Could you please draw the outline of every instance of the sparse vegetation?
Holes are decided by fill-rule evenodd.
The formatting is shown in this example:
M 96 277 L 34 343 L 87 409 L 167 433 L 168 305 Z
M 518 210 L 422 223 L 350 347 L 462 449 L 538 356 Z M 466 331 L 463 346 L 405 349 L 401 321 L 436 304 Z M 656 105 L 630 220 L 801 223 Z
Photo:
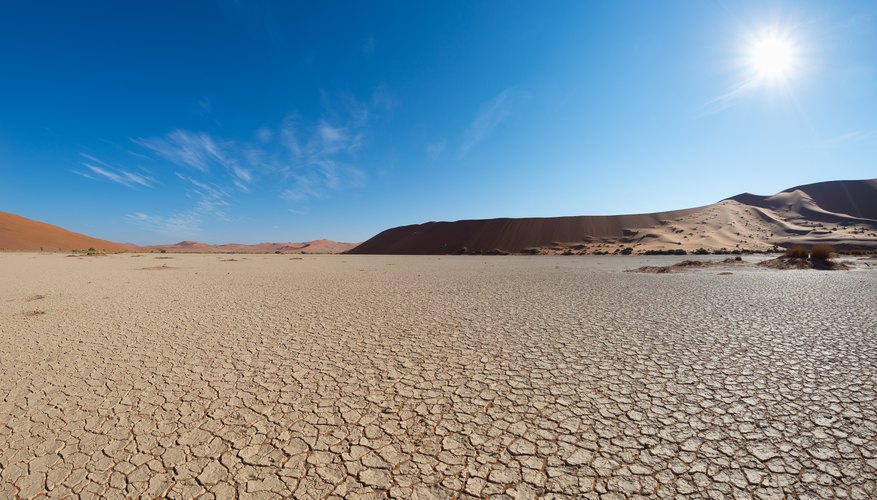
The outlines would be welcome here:
M 634 269 L 627 270 L 627 272 L 648 273 L 655 273 L 659 274 L 679 272 L 696 268 L 708 268 L 720 266 L 726 266 L 740 264 L 743 262 L 740 256 L 733 258 L 727 258 L 722 261 L 696 260 L 687 260 L 666 266 L 646 266 Z
M 524 248 L 521 253 L 532 255 L 538 255 L 541 253 L 541 249 L 538 247 L 527 247 L 529 248 Z
M 789 258 L 805 259 L 808 258 L 808 252 L 805 246 L 798 245 L 787 249 L 784 254 L 784 257 Z
M 818 244 L 813 246 L 810 252 L 810 260 L 827 261 L 834 253 L 834 249 L 830 245 L 824 244 Z
M 484 252 L 484 255 L 509 255 L 509 252 L 496 248 L 495 249 L 487 251 Z
M 685 255 L 688 253 L 683 249 L 656 249 L 658 250 L 652 249 L 654 250 L 648 250 L 644 252 L 644 255 Z
M 826 244 L 816 244 L 809 251 L 803 246 L 797 246 L 787 249 L 783 256 L 770 260 L 759 263 L 759 266 L 768 267 L 778 269 L 806 269 L 829 270 L 840 270 L 849 268 L 848 264 L 841 262 L 835 262 L 829 259 L 835 254 L 833 247 Z

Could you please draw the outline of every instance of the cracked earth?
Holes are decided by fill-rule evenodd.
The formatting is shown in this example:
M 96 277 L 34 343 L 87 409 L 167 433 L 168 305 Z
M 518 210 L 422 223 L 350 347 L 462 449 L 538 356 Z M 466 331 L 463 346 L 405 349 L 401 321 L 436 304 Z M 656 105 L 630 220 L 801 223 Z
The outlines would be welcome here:
M 877 272 L 862 268 L 841 272 L 718 269 L 668 275 L 624 274 L 623 269 L 676 262 L 670 258 L 483 257 L 245 256 L 178 255 L 158 262 L 153 255 L 72 258 L 52 255 L 0 254 L 0 497 L 345 498 L 635 498 L 640 497 L 785 498 L 877 498 Z

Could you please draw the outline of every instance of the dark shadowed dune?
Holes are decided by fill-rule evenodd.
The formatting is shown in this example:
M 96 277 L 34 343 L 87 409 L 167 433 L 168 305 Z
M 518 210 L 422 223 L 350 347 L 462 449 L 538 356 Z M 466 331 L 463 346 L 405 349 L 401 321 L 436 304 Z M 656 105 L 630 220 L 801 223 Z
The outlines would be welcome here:
M 831 181 L 798 186 L 770 196 L 763 196 L 745 193 L 729 198 L 743 204 L 787 213 L 808 220 L 830 222 L 845 222 L 851 219 L 877 220 L 877 179 L 871 180 L 853 180 Z
M 349 252 L 356 254 L 428 254 L 483 253 L 496 250 L 516 253 L 528 248 L 591 246 L 591 250 L 617 251 L 630 245 L 636 251 L 666 249 L 722 251 L 736 249 L 768 250 L 778 245 L 832 243 L 841 248 L 877 248 L 877 179 L 854 181 L 832 181 L 798 186 L 767 197 L 744 193 L 704 207 L 648 214 L 607 216 L 576 216 L 572 217 L 468 220 L 452 222 L 436 222 L 398 227 L 383 231 Z
M 579 216 L 548 218 L 509 218 L 478 220 L 466 220 L 454 222 L 430 222 L 423 224 L 398 227 L 384 231 L 353 249 L 348 253 L 363 254 L 437 254 L 456 253 L 465 248 L 467 253 L 486 252 L 498 249 L 510 252 L 520 252 L 523 248 L 547 246 L 557 243 L 569 243 L 586 241 L 592 238 L 623 238 L 627 228 L 659 225 L 660 221 L 676 218 L 687 214 L 696 209 L 647 214 L 612 216 Z

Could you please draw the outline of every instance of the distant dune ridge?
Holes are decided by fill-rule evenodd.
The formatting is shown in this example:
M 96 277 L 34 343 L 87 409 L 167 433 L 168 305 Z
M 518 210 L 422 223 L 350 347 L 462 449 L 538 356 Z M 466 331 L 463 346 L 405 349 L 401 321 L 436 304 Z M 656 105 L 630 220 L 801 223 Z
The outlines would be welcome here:
M 507 218 L 450 222 L 431 222 L 388 229 L 360 244 L 321 240 L 298 243 L 292 242 L 214 245 L 192 241 L 163 245 L 141 246 L 111 242 L 68 231 L 62 228 L 0 211 L 0 251 L 64 251 L 93 249 L 104 252 L 253 253 L 452 254 L 516 253 L 565 254 L 642 253 L 650 251 L 682 250 L 689 252 L 765 251 L 782 247 L 827 243 L 838 249 L 877 249 L 877 179 L 823 182 L 795 187 L 770 196 L 743 193 L 703 207 L 647 214 L 604 216 L 579 216 L 544 218 Z
M 355 247 L 356 243 L 335 242 L 331 240 L 321 239 L 301 243 L 289 242 L 272 243 L 266 242 L 254 244 L 242 244 L 234 243 L 215 245 L 191 241 L 183 241 L 175 244 L 138 247 L 138 251 L 162 251 L 177 253 L 273 253 L 277 252 L 284 253 L 343 253 Z
M 30 251 L 63 252 L 93 248 L 97 251 L 109 253 L 128 252 L 157 252 L 162 250 L 174 253 L 276 253 L 341 253 L 355 247 L 355 243 L 337 242 L 323 239 L 300 243 L 288 242 L 281 243 L 235 244 L 213 245 L 199 242 L 187 241 L 166 245 L 144 246 L 116 243 L 75 233 L 53 225 L 28 219 L 11 213 L 0 212 L 0 251 Z
M 839 249 L 877 249 L 877 179 L 844 181 L 829 181 L 795 187 L 768 197 L 745 193 L 702 207 L 658 213 L 633 215 L 471 220 L 452 222 L 431 222 L 394 228 L 382 232 L 350 251 L 354 254 L 432 254 L 509 252 L 550 253 L 618 253 L 629 247 L 634 254 L 651 250 L 720 251 L 748 250 L 762 251 L 801 244 L 829 243 Z

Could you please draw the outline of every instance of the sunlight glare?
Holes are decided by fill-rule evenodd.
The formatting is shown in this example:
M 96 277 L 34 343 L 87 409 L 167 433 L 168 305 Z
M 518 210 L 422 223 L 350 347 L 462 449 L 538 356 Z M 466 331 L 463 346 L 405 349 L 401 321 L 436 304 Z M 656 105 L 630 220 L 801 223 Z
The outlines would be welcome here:
M 795 52 L 791 40 L 774 35 L 769 35 L 758 38 L 752 43 L 749 62 L 757 77 L 762 80 L 776 80 L 787 79 L 794 67 Z

